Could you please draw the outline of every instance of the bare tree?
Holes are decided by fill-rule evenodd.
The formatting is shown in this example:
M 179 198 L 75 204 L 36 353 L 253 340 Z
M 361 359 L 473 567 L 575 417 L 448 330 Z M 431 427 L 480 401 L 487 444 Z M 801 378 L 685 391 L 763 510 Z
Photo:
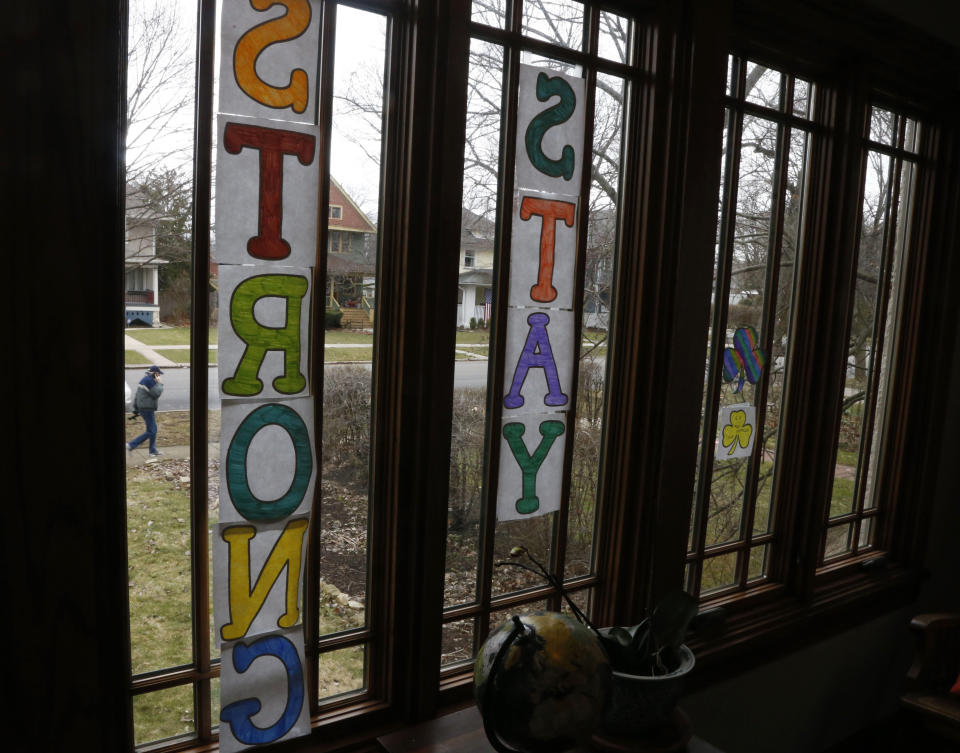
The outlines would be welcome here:
M 161 285 L 168 289 L 185 288 L 183 278 L 189 274 L 191 194 L 193 83 L 194 58 L 191 37 L 178 15 L 176 6 L 162 0 L 142 0 L 131 3 L 128 31 L 126 161 L 126 238 L 125 265 L 129 273 L 150 264 L 156 254 L 172 263 L 161 269 Z

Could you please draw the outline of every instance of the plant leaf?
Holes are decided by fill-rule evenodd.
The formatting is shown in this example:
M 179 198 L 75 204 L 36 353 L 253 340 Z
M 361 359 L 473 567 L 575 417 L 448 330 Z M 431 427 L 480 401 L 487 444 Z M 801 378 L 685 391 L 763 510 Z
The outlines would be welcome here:
M 698 603 L 696 599 L 684 591 L 678 589 L 667 594 L 655 608 L 650 618 L 652 635 L 657 646 L 668 646 L 675 649 L 682 643 L 690 622 L 697 613 L 698 609 Z

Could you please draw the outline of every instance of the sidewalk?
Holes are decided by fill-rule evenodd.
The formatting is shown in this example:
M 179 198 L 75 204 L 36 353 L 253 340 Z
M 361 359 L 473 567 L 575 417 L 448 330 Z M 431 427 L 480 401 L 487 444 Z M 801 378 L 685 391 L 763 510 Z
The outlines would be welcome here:
M 135 368 L 155 364 L 163 368 L 180 368 L 189 367 L 189 363 L 178 363 L 167 358 L 149 346 L 137 340 L 130 335 L 125 333 L 125 350 L 137 352 L 144 357 L 144 362 L 136 364 L 127 364 L 127 368 Z M 487 355 L 472 352 L 469 346 L 460 346 L 455 349 L 455 354 L 467 357 L 467 360 L 487 360 Z M 347 349 L 372 348 L 371 343 L 332 343 L 324 345 L 325 349 Z M 165 345 L 159 346 L 161 350 L 189 350 L 190 345 Z M 217 344 L 208 346 L 212 350 L 216 350 Z M 478 347 L 486 347 L 485 343 L 476 345 Z M 347 361 L 343 363 L 350 363 L 355 361 Z M 327 361 L 331 363 L 335 361 Z
M 188 460 L 190 456 L 190 447 L 186 445 L 166 446 L 157 446 L 163 455 L 155 457 L 149 455 L 147 441 L 132 451 L 126 451 L 126 463 L 128 467 L 144 465 L 150 463 L 160 462 L 171 459 Z M 209 442 L 208 447 L 208 457 L 219 459 L 220 448 L 218 442 Z

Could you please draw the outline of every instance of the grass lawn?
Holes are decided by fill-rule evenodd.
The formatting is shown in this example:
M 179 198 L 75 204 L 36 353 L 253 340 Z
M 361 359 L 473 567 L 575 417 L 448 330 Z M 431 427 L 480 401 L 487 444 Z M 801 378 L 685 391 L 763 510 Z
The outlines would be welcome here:
M 189 411 L 159 411 L 157 415 L 158 431 L 157 443 L 159 447 L 189 445 L 190 438 L 190 422 Z M 220 434 L 220 411 L 208 411 L 208 436 L 211 441 L 218 441 Z M 125 425 L 126 429 L 125 433 L 127 442 L 144 432 L 144 425 L 142 420 L 138 419 L 132 421 L 128 420 Z
M 136 365 L 145 363 L 145 357 L 137 351 L 129 350 L 124 351 L 126 365 Z
M 359 332 L 354 330 L 344 329 L 327 329 L 324 334 L 325 344 L 351 344 L 368 345 L 372 346 L 373 340 L 373 336 L 371 332 Z
M 140 466 L 127 469 L 128 573 L 129 586 L 132 670 L 136 673 L 186 664 L 192 662 L 189 486 L 155 478 L 156 468 Z M 194 714 L 191 686 L 186 686 L 134 697 L 136 743 L 146 742 L 192 731 Z
M 173 362 L 180 364 L 189 364 L 191 360 L 189 349 L 157 349 L 156 352 Z M 210 363 L 216 363 L 217 350 L 210 350 Z
M 125 334 L 142 343 L 149 346 L 176 345 L 188 345 L 190 341 L 190 327 L 170 327 L 157 329 L 151 328 L 129 328 L 125 330 Z M 209 344 L 216 344 L 218 331 L 216 327 L 209 327 Z
M 489 330 L 485 329 L 480 329 L 468 330 L 458 330 L 456 334 L 456 341 L 457 345 L 473 344 L 487 344 L 489 341 Z
M 354 361 L 358 362 L 371 361 L 373 352 L 372 347 L 348 348 L 338 348 L 325 349 L 324 358 L 325 362 L 329 363 L 331 362 Z
M 456 352 L 456 360 L 478 360 L 478 359 L 467 354 L 474 354 L 477 356 L 487 357 L 489 348 L 486 346 L 467 346 L 462 349 L 467 352 Z

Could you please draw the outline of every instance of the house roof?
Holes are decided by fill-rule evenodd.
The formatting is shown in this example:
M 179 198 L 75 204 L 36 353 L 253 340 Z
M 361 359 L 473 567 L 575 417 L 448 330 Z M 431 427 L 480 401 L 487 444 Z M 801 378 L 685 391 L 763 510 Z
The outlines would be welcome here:
M 458 280 L 458 284 L 463 285 L 475 285 L 489 287 L 493 285 L 493 270 L 488 268 L 480 268 L 478 269 L 471 269 L 461 273 Z
M 460 250 L 476 251 L 493 251 L 493 247 L 495 232 L 495 223 L 484 217 L 476 214 L 467 208 L 462 208 L 461 225 Z
M 351 232 L 370 233 L 376 233 L 376 228 L 363 212 L 335 179 L 330 175 L 330 186 L 329 205 L 342 207 L 341 217 L 336 219 L 328 217 L 328 228 Z

